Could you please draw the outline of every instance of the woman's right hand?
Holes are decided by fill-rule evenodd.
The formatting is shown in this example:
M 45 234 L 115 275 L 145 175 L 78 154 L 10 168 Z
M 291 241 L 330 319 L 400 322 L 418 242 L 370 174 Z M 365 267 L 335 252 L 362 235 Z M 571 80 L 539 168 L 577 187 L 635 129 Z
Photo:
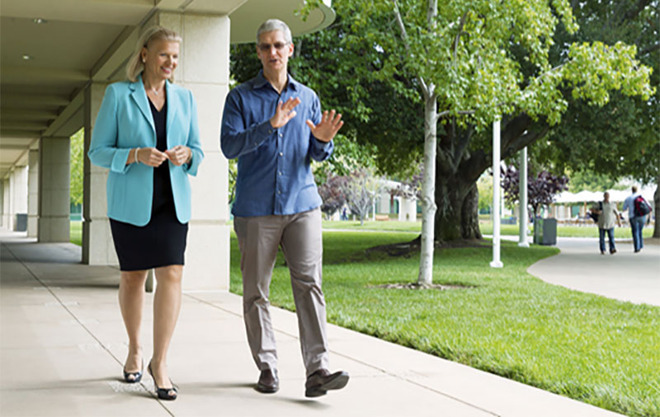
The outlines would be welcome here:
M 137 158 L 140 163 L 150 166 L 155 167 L 159 166 L 169 158 L 166 153 L 162 152 L 157 149 L 152 147 L 146 148 L 139 148 L 137 151 Z

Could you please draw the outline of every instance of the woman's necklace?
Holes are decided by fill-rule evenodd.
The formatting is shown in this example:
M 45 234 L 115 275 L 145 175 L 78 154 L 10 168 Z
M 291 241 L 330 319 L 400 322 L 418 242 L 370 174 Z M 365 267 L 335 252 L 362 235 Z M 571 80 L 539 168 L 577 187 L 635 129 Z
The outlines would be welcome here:
M 149 86 L 148 91 L 150 91 L 156 95 L 157 96 L 161 95 L 160 94 L 157 90 L 151 87 L 150 88 Z

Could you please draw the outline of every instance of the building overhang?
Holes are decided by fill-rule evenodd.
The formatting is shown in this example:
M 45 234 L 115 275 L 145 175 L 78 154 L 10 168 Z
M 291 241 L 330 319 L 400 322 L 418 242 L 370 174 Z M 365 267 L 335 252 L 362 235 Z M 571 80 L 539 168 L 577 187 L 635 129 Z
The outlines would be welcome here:
M 320 30 L 328 26 L 336 18 L 330 1 L 326 0 L 303 21 L 297 11 L 305 4 L 303 0 L 37 0 L 1 0 L 0 5 L 0 179 L 6 178 L 13 168 L 25 164 L 27 152 L 40 137 L 69 136 L 81 128 L 83 123 L 83 91 L 90 81 L 110 82 L 122 79 L 124 63 L 132 51 L 142 24 L 159 11 L 168 11 L 231 17 L 231 43 L 253 42 L 257 27 L 265 20 L 274 17 L 286 21 L 295 36 Z

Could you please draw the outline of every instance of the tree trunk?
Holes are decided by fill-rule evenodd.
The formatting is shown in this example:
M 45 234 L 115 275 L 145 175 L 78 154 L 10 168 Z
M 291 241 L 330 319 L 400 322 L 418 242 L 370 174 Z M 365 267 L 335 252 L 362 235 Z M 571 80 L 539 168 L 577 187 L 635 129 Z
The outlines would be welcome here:
M 481 239 L 482 237 L 479 226 L 478 210 L 479 198 L 478 188 L 477 188 L 476 183 L 474 183 L 465 198 L 462 209 L 462 218 L 461 231 L 463 239 Z
M 480 239 L 482 236 L 479 229 L 478 220 L 478 194 L 476 182 L 464 182 L 460 172 L 451 176 L 440 175 L 436 179 L 436 201 L 438 206 L 436 214 L 435 230 L 436 240 L 442 242 L 463 239 Z
M 660 174 L 656 179 L 656 190 L 654 194 L 654 201 L 655 223 L 653 235 L 654 238 L 660 238 L 660 226 L 658 220 L 660 212 Z
M 436 189 L 436 203 L 438 207 L 435 218 L 435 237 L 437 241 L 449 241 L 461 239 L 482 239 L 478 224 L 478 195 L 476 183 L 483 172 L 492 166 L 492 153 L 486 152 L 483 148 L 469 149 L 472 132 L 468 129 L 460 129 L 447 124 L 445 130 L 438 140 L 440 144 L 437 166 Z M 501 146 L 501 160 L 513 157 L 522 149 L 547 134 L 549 127 L 544 121 L 537 124 L 527 115 L 521 115 L 510 119 L 504 118 L 502 123 Z
M 436 167 L 437 135 L 437 98 L 435 94 L 433 85 L 428 85 L 429 94 L 425 94 L 425 132 L 424 155 L 424 173 L 422 185 L 422 229 L 420 259 L 420 266 L 418 278 L 418 284 L 423 285 L 429 285 L 433 282 L 434 233 L 435 214 L 437 209 L 435 201 Z

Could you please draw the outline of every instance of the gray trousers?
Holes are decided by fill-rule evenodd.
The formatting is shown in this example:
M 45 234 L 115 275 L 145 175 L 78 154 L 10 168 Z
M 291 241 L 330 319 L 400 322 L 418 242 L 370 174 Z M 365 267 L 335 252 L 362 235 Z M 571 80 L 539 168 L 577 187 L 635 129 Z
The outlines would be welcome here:
M 324 296 L 322 290 L 322 229 L 320 208 L 292 215 L 249 217 L 235 217 L 234 226 L 238 239 L 241 256 L 241 269 L 243 280 L 243 308 L 248 341 L 254 360 L 260 370 L 277 369 L 277 358 L 276 345 L 269 308 L 269 287 L 278 249 L 281 245 L 289 269 L 298 322 L 302 355 L 308 376 L 322 368 L 328 368 L 328 352 L 326 330 L 326 313 Z

